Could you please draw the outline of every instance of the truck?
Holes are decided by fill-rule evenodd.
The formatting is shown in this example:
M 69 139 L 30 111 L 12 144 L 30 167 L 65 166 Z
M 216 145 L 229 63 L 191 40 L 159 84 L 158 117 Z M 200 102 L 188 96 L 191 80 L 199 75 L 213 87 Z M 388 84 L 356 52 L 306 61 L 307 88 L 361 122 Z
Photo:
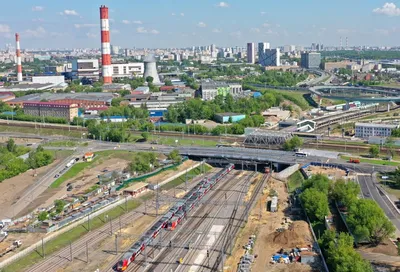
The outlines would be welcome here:
M 2 247 L 0 247 L 0 257 L 2 257 L 6 254 L 12 251 L 13 251 L 18 248 L 22 245 L 22 242 L 19 240 L 15 240 L 11 245 L 9 244 Z
M 7 238 L 8 234 L 8 233 L 4 231 L 0 231 L 0 242 L 1 242 Z
M 352 163 L 359 164 L 360 162 L 360 160 L 359 159 L 351 158 L 350 158 L 349 162 Z

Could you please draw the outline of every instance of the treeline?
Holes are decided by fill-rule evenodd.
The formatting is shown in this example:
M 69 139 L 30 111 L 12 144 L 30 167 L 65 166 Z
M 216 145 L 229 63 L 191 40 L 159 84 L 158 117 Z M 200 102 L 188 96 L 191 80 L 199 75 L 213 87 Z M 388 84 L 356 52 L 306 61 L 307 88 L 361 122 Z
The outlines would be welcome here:
M 0 163 L 1 167 L 0 172 L 0 182 L 6 179 L 11 178 L 25 172 L 29 169 L 35 169 L 40 167 L 45 166 L 53 162 L 54 158 L 53 154 L 49 151 L 44 150 L 40 145 L 35 151 L 31 151 L 27 160 L 24 161 L 23 159 L 18 157 L 25 153 L 29 152 L 29 149 L 17 146 L 12 138 L 10 139 L 5 146 L 0 146 Z
M 387 238 L 394 234 L 395 228 L 391 222 L 385 215 L 382 209 L 374 201 L 367 199 L 359 199 L 360 187 L 354 182 L 342 180 L 338 180 L 333 183 L 326 175 L 317 174 L 304 182 L 300 198 L 306 212 L 313 224 L 322 223 L 324 219 L 329 213 L 329 207 L 330 203 L 336 201 L 338 205 L 347 208 L 348 212 L 346 217 L 346 221 L 353 236 L 341 232 L 337 238 L 336 233 L 326 230 L 319 241 L 320 245 L 331 271 L 372 271 L 370 267 L 353 248 L 353 242 L 368 242 L 373 245 L 377 245 Z M 353 267 L 358 269 L 349 269 Z
M 256 76 L 255 75 L 247 76 L 243 81 L 244 84 L 263 84 L 275 86 L 283 86 L 285 87 L 294 86 L 298 83 L 303 81 L 307 79 L 308 74 L 304 73 L 296 73 L 288 71 L 284 72 L 282 71 L 270 70 L 264 72 L 260 75 Z
M 234 112 L 249 115 L 253 113 L 258 114 L 267 109 L 273 106 L 277 106 L 283 101 L 283 97 L 272 93 L 266 93 L 258 98 L 242 98 L 234 99 L 233 96 L 229 94 L 225 96 L 219 95 L 213 100 L 209 101 L 204 101 L 200 99 L 192 99 L 184 102 L 169 106 L 168 111 L 164 117 L 171 123 L 178 123 L 176 122 L 184 123 L 186 119 L 199 120 L 213 120 L 215 115 L 216 114 L 226 112 Z
M 362 59 L 360 58 L 369 59 L 399 59 L 400 57 L 400 51 L 388 51 L 364 50 L 360 51 L 352 50 L 340 50 L 336 51 L 323 51 L 321 52 L 321 56 L 327 58 L 327 59 L 332 58 L 343 58 Z

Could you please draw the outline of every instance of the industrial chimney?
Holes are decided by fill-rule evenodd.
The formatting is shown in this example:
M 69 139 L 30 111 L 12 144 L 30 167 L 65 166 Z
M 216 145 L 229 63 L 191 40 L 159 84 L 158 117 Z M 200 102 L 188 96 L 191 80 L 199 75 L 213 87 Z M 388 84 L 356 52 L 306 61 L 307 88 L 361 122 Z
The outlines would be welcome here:
M 17 80 L 18 82 L 22 82 L 23 81 L 22 70 L 21 51 L 20 48 L 20 38 L 18 33 L 15 34 L 16 40 L 16 49 L 17 67 Z
M 101 40 L 102 62 L 102 72 L 104 84 L 108 84 L 112 83 L 112 77 L 111 54 L 110 37 L 109 20 L 109 14 L 108 7 L 107 7 L 103 5 L 100 8 L 101 31 Z

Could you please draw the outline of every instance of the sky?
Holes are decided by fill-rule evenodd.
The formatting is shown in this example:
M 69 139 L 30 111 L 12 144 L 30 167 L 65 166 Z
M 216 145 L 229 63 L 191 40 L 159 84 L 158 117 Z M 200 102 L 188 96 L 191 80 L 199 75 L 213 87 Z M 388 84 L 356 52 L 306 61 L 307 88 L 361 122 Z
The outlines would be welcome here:
M 392 2 L 376 0 L 288 0 L 284 1 L 272 0 L 228 0 L 224 1 L 206 0 L 79 0 L 62 1 L 58 0 L 24 0 L 20 1 L 3 1 L 0 11 L 0 49 L 7 43 L 14 43 L 14 35 L 17 31 L 21 36 L 21 48 L 100 48 L 99 6 L 106 5 L 110 10 L 111 44 L 127 48 L 177 48 L 215 44 L 222 47 L 229 46 L 245 46 L 247 42 L 269 42 L 274 47 L 288 44 L 310 46 L 312 42 L 339 47 L 340 37 L 348 37 L 349 46 L 361 45 L 380 46 L 400 46 L 400 0 Z

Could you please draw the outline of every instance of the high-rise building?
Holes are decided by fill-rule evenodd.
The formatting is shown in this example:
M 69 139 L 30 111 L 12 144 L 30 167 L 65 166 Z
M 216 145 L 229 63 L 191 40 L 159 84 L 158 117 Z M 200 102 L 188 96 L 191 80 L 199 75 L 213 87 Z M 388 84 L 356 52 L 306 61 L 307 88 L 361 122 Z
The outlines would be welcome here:
M 265 61 L 266 56 L 265 55 L 265 51 L 266 49 L 270 49 L 270 45 L 269 43 L 261 42 L 258 45 L 258 60 L 260 64 L 264 63 Z
M 308 69 L 317 69 L 320 67 L 321 61 L 321 54 L 316 52 L 305 52 L 301 54 L 301 67 Z
M 72 61 L 72 70 L 73 78 L 80 79 L 84 78 L 85 77 L 90 79 L 97 80 L 99 79 L 99 63 L 97 59 L 76 59 Z
M 264 59 L 260 60 L 262 61 L 259 60 L 259 63 L 263 66 L 280 66 L 280 49 L 278 48 L 274 49 L 266 49 L 264 53 Z
M 211 52 L 216 52 L 216 46 L 217 45 L 213 44 L 211 46 Z
M 247 63 L 254 64 L 255 62 L 255 44 L 253 43 L 247 43 Z

